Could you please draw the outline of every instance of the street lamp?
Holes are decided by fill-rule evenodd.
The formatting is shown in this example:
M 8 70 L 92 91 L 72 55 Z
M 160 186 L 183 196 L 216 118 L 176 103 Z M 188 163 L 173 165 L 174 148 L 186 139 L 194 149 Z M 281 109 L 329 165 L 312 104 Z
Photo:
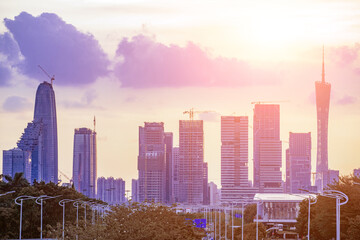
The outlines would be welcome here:
M 8 194 L 14 193 L 16 191 L 8 191 L 10 192 L 6 192 L 2 194 L 0 194 L 0 198 L 2 196 L 4 196 Z
M 64 240 L 64 234 L 65 218 L 65 204 L 69 202 L 77 201 L 78 200 L 66 199 L 61 199 L 63 200 L 59 201 L 59 205 L 63 207 L 63 229 L 62 234 L 63 240 Z
M 54 196 L 40 195 L 42 196 L 37 197 L 35 201 L 37 204 L 41 205 L 41 222 L 40 235 L 40 239 L 42 240 L 42 234 L 43 230 L 42 232 L 43 226 L 43 201 L 49 199 L 60 197 L 62 195 Z
M 24 200 L 33 199 L 38 197 L 24 195 L 22 196 L 20 196 L 15 199 L 15 204 L 19 205 L 20 207 L 20 216 L 19 233 L 19 239 L 21 240 L 22 238 L 21 239 L 22 235 L 21 237 L 22 229 L 22 218 L 23 202 Z M 20 202 L 17 201 L 19 200 Z

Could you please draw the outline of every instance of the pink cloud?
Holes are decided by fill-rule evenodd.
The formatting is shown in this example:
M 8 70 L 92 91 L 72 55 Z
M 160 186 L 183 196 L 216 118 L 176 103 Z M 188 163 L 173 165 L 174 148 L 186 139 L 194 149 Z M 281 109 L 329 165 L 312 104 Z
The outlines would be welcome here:
M 280 78 L 273 72 L 253 67 L 247 63 L 234 58 L 227 58 L 221 57 L 213 58 L 204 50 L 194 43 L 190 42 L 184 47 L 173 45 L 167 46 L 161 43 L 155 41 L 155 39 L 142 35 L 134 36 L 131 40 L 125 38 L 120 42 L 116 53 L 117 57 L 121 57 L 123 60 L 115 66 L 115 74 L 120 80 L 123 87 L 140 88 L 173 87 L 211 87 L 215 86 L 228 87 L 234 87 L 261 84 L 263 85 L 280 83 Z
M 343 98 L 338 99 L 336 103 L 340 105 L 347 105 L 355 103 L 357 100 L 357 98 L 352 96 L 346 95 L 342 97 Z

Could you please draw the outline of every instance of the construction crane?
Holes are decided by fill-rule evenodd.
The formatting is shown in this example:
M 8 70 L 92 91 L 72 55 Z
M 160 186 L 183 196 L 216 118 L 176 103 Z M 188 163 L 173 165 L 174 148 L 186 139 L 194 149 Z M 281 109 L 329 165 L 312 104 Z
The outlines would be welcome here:
M 194 120 L 194 114 L 197 113 L 213 113 L 216 111 L 208 111 L 210 110 L 206 111 L 194 111 L 194 108 L 192 108 L 188 111 L 184 111 L 183 114 L 189 114 L 189 118 L 190 120 Z
M 257 104 L 272 103 L 278 103 L 285 102 L 289 102 L 289 100 L 282 100 L 278 101 L 259 101 L 251 102 L 251 104 Z
M 53 85 L 53 81 L 55 80 L 55 75 L 52 76 L 52 77 L 39 65 L 37 66 L 48 76 L 51 81 L 51 85 Z
M 73 180 L 71 179 L 64 173 L 60 170 L 58 170 L 60 174 L 66 178 L 68 181 L 69 179 L 70 184 L 74 183 L 73 182 Z M 61 181 L 61 180 L 60 179 L 60 181 Z

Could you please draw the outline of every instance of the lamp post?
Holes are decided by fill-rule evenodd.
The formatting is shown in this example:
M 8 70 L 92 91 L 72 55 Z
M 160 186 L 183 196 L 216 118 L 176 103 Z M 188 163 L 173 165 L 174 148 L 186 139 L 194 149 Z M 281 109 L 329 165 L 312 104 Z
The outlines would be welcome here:
M 301 195 L 293 194 L 289 194 L 292 195 L 304 198 L 304 199 L 308 198 L 308 235 L 307 233 L 308 240 L 310 240 L 310 226 L 311 226 L 310 222 L 311 210 L 310 212 L 311 205 L 315 204 L 317 202 L 317 198 L 314 196 L 309 194 L 308 197 L 306 197 Z M 302 189 L 298 189 L 302 191 L 306 191 L 308 190 Z M 313 202 L 310 201 L 313 200 Z
M 62 195 L 54 196 L 40 195 L 42 196 L 37 197 L 35 201 L 37 204 L 41 205 L 41 218 L 40 239 L 42 240 L 42 234 L 43 230 L 42 232 L 43 226 L 43 201 L 49 199 L 60 197 Z
M 79 207 L 79 203 L 80 205 L 82 201 L 75 201 L 73 204 L 74 208 L 75 206 L 77 210 L 76 213 L 76 227 L 78 231 L 78 219 Z M 76 239 L 78 239 L 78 234 L 76 234 Z
M 15 204 L 19 205 L 20 207 L 20 216 L 19 233 L 19 239 L 21 240 L 22 238 L 22 216 L 23 206 L 23 202 L 24 200 L 33 199 L 37 197 L 24 195 L 22 196 L 20 196 L 15 199 Z M 19 201 L 21 202 L 18 202 Z
M 16 191 L 8 191 L 10 192 L 6 192 L 2 194 L 0 194 L 0 198 L 2 196 L 4 196 L 8 194 L 14 193 Z
M 63 227 L 62 236 L 63 240 L 64 240 L 64 234 L 65 218 L 65 204 L 69 202 L 77 201 L 78 200 L 66 199 L 61 199 L 63 200 L 59 201 L 59 205 L 63 207 Z

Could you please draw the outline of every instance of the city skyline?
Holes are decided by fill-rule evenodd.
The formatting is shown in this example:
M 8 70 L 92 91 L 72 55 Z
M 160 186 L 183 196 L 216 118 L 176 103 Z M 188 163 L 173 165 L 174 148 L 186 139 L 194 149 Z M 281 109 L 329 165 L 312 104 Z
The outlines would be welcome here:
M 253 123 L 251 101 L 289 101 L 280 103 L 281 113 L 280 139 L 282 143 L 282 163 L 284 167 L 289 132 L 312 132 L 312 172 L 316 169 L 316 114 L 314 82 L 321 80 L 321 53 L 323 42 L 325 46 L 326 79 L 332 86 L 329 117 L 329 169 L 340 169 L 340 174 L 347 174 L 359 166 L 360 152 L 356 146 L 360 132 L 358 125 L 360 118 L 358 92 L 360 88 L 357 74 L 358 64 L 357 31 L 344 26 L 350 8 L 359 9 L 359 5 L 352 1 L 350 6 L 329 4 L 322 8 L 324 1 L 314 5 L 313 12 L 307 12 L 307 4 L 295 3 L 299 13 L 307 13 L 306 21 L 312 20 L 315 26 L 324 30 L 317 35 L 311 28 L 308 33 L 297 23 L 292 30 L 281 25 L 271 29 L 277 34 L 270 34 L 259 22 L 249 21 L 259 27 L 244 38 L 247 27 L 230 24 L 231 17 L 220 21 L 219 28 L 228 30 L 227 34 L 220 34 L 217 28 L 208 28 L 190 11 L 190 16 L 197 27 L 195 31 L 181 15 L 186 12 L 182 4 L 167 7 L 181 20 L 175 18 L 164 27 L 154 15 L 162 19 L 167 16 L 162 10 L 165 6 L 158 5 L 140 9 L 138 5 L 120 4 L 116 9 L 120 11 L 124 6 L 133 10 L 118 18 L 126 19 L 138 16 L 141 9 L 145 16 L 135 21 L 115 21 L 112 14 L 104 18 L 103 29 L 90 20 L 88 15 L 82 13 L 73 18 L 67 12 L 71 7 L 65 3 L 61 11 L 49 5 L 37 11 L 27 3 L 14 5 L 10 4 L 1 5 L 0 16 L 7 19 L 0 29 L 1 42 L 10 45 L 7 33 L 11 33 L 21 52 L 20 60 L 15 53 L 1 48 L 1 59 L 5 58 L 5 68 L 11 65 L 11 77 L 6 82 L 1 74 L 0 107 L 0 142 L 1 150 L 13 149 L 27 123 L 31 120 L 36 86 L 48 78 L 36 67 L 39 63 L 51 74 L 56 76 L 54 83 L 57 101 L 59 153 L 59 169 L 71 177 L 73 148 L 72 143 L 73 129 L 80 126 L 91 128 L 93 114 L 98 116 L 98 142 L 99 176 L 123 177 L 129 190 L 131 179 L 137 177 L 137 127 L 145 122 L 164 122 L 167 131 L 173 132 L 174 146 L 178 146 L 178 119 L 188 119 L 182 113 L 193 106 L 196 110 L 210 110 L 215 112 L 200 114 L 194 117 L 204 120 L 204 161 L 208 162 L 209 180 L 220 186 L 220 161 L 221 157 L 220 124 L 220 115 L 230 115 L 234 112 L 249 117 L 249 123 Z M 148 77 L 119 69 L 116 73 L 107 75 L 102 64 L 107 61 L 100 58 L 99 68 L 87 71 L 89 68 L 75 64 L 83 58 L 74 58 L 75 70 L 64 63 L 70 59 L 54 50 L 52 45 L 40 44 L 39 58 L 34 59 L 31 49 L 39 50 L 33 36 L 20 36 L 21 28 L 25 27 L 20 20 L 26 17 L 29 25 L 37 31 L 35 20 L 51 19 L 61 26 L 65 23 L 73 25 L 76 29 L 69 29 L 69 36 L 77 36 L 87 32 L 94 34 L 95 48 L 90 40 L 92 52 L 100 56 L 107 55 L 113 65 L 123 57 L 130 60 L 126 63 L 154 68 L 154 75 L 161 73 L 153 58 L 144 58 L 151 63 L 141 61 L 126 50 L 134 48 L 141 53 L 149 45 L 158 60 L 165 55 L 174 57 L 162 66 L 168 77 L 175 73 L 173 65 L 165 65 L 174 62 L 181 72 L 191 66 L 181 65 L 177 58 L 177 52 L 186 56 L 193 56 L 200 70 L 205 66 L 215 66 L 210 73 L 219 78 L 206 80 L 194 68 L 194 77 L 187 81 L 176 82 L 178 78 L 167 82 L 161 78 L 156 82 L 151 71 Z M 280 22 L 289 6 L 282 6 L 278 12 L 259 11 L 265 18 L 257 21 L 269 20 L 269 24 Z M 339 24 L 331 24 L 332 14 L 336 8 L 340 16 Z M 249 143 L 249 178 L 252 179 L 252 147 Z M 121 74 L 145 80 L 138 82 L 119 78 Z M 307 38 L 296 40 L 291 38 L 297 30 Z M 210 15 L 216 8 L 216 4 L 209 4 L 205 9 Z M 265 44 L 260 34 L 275 35 Z M 91 2 L 84 12 L 89 13 L 95 4 Z M 325 24 L 313 16 L 321 16 L 326 19 Z M 84 71 L 93 75 L 70 75 Z M 110 1 L 102 6 L 107 9 L 114 4 Z M 248 2 L 243 4 L 251 9 L 258 9 Z M 336 26 L 333 34 L 326 25 Z M 356 25 L 360 20 L 354 16 L 352 24 Z M 289 19 L 289 24 L 300 19 L 296 17 Z M 46 52 L 52 61 L 40 54 Z M 209 21 L 207 14 L 201 13 L 202 17 Z M 39 16 L 45 12 L 57 14 Z M 25 10 L 30 16 L 19 14 Z M 99 16 L 107 11 L 99 11 Z M 185 73 L 179 77 L 189 77 Z M 200 81 L 190 81 L 197 77 Z M 252 130 L 249 125 L 249 138 Z M 171 34 L 165 32 L 172 28 Z M 184 29 L 183 37 L 179 32 Z M 284 48 L 278 47 L 285 42 Z M 233 8 L 239 10 L 239 4 Z M 197 31 L 202 34 L 190 34 Z M 247 66 L 255 70 L 250 72 Z M 74 51 L 74 56 L 81 53 Z M 28 45 L 23 42 L 26 37 Z M 57 32 L 49 32 L 58 36 Z M 232 67 L 224 69 L 224 65 Z M 131 65 L 125 65 L 130 70 Z M 75 7 L 73 11 L 80 11 Z

